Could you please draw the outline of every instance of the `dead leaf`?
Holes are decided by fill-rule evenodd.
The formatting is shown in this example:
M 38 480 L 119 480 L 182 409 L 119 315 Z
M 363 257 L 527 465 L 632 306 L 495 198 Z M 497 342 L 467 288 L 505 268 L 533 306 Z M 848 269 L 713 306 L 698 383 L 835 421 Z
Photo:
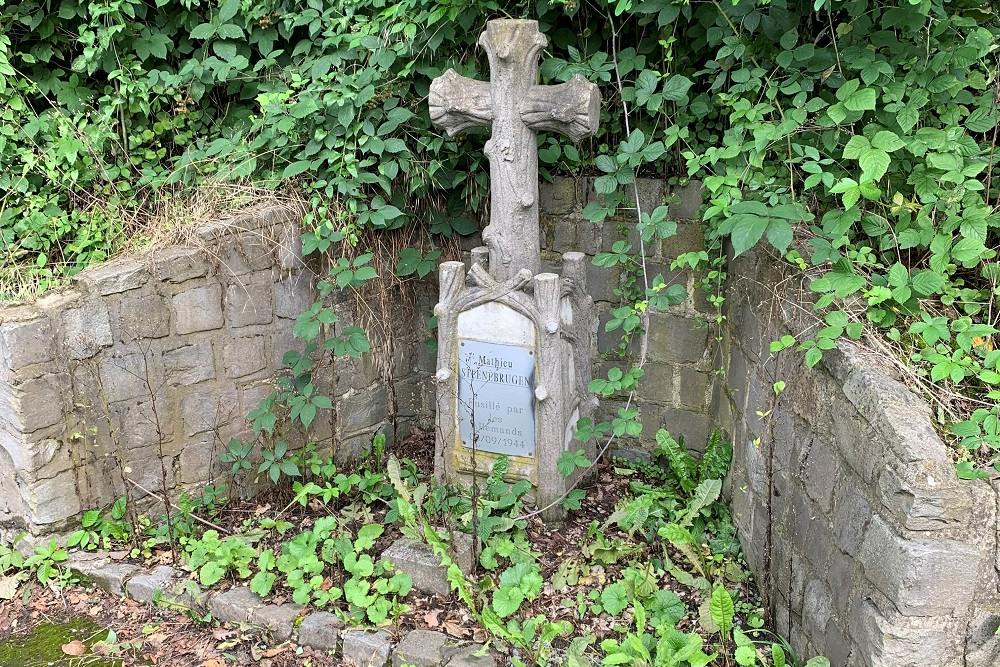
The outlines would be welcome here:
M 201 667 L 225 667 L 223 662 L 216 658 L 209 658 L 201 663 Z
M 0 576 L 0 600 L 7 600 L 12 599 L 15 597 L 18 587 L 18 580 L 16 575 Z
M 87 651 L 85 644 L 79 640 L 74 640 L 61 646 L 62 652 L 67 655 L 77 657 L 84 655 Z
M 235 630 L 220 627 L 212 630 L 212 635 L 214 639 L 220 641 L 231 638 L 237 634 Z
M 279 646 L 268 649 L 263 652 L 263 657 L 268 658 L 272 658 L 284 652 L 291 647 L 286 643 Z
M 469 633 L 468 629 L 450 620 L 444 623 L 445 632 L 450 635 L 458 638 L 462 638 L 468 635 Z
M 440 623 L 439 617 L 442 610 L 433 610 L 425 613 L 424 618 L 425 623 L 431 628 L 435 628 L 439 627 Z

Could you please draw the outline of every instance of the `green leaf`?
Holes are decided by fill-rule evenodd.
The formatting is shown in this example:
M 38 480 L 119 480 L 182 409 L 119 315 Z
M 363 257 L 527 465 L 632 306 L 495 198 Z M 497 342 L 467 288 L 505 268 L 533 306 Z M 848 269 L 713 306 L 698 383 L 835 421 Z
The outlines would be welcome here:
M 923 296 L 927 296 L 938 292 L 945 286 L 946 282 L 945 278 L 936 272 L 931 270 L 922 270 L 913 275 L 911 282 L 912 289 L 919 294 Z
M 770 218 L 752 214 L 737 214 L 730 218 L 732 225 L 730 235 L 735 254 L 739 256 L 754 246 L 760 240 L 768 226 Z
M 858 112 L 869 110 L 874 111 L 876 108 L 876 103 L 877 97 L 875 89 L 871 88 L 861 88 L 852 94 L 843 101 L 844 105 L 848 110 Z
M 859 165 L 862 169 L 862 181 L 876 181 L 882 179 L 891 163 L 891 159 L 888 153 L 875 147 L 864 150 L 858 158 Z
M 663 87 L 661 93 L 665 101 L 680 102 L 687 100 L 687 94 L 694 82 L 682 75 L 676 74 L 669 77 Z
M 524 599 L 524 595 L 520 588 L 516 586 L 506 586 L 498 589 L 494 594 L 491 604 L 492 608 L 500 618 L 505 618 L 515 613 L 520 607 Z
M 225 23 L 232 19 L 236 15 L 240 8 L 241 4 L 241 0 L 223 0 L 219 10 L 218 19 L 218 23 Z
M 227 569 L 216 561 L 212 560 L 205 563 L 199 570 L 199 578 L 202 585 L 207 587 L 215 584 L 222 579 Z
M 724 586 L 716 585 L 712 592 L 709 605 L 709 609 L 712 621 L 719 627 L 721 633 L 724 638 L 728 637 L 732 627 L 735 611 L 734 604 L 731 596 Z
M 604 609 L 609 615 L 614 616 L 620 615 L 628 605 L 628 596 L 624 584 L 619 581 L 605 587 L 600 596 L 601 604 Z

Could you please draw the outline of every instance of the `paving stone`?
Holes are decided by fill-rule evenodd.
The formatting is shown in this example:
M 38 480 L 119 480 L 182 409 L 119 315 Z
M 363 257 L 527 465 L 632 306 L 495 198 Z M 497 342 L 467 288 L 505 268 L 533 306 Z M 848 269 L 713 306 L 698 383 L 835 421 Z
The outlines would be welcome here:
M 175 328 L 178 334 L 184 334 L 220 328 L 223 324 L 222 297 L 221 285 L 212 284 L 193 288 L 173 296 L 172 302 L 175 318 Z
M 152 604 L 156 591 L 163 592 L 177 573 L 173 568 L 165 565 L 159 565 L 149 572 L 135 575 L 128 579 L 125 585 L 127 595 L 134 600 L 148 604 Z
M 306 616 L 299 627 L 298 636 L 299 644 L 317 649 L 329 651 L 337 651 L 343 623 L 336 615 L 328 612 L 313 612 Z
M 266 604 L 253 610 L 251 617 L 251 623 L 264 628 L 269 632 L 272 640 L 277 643 L 287 641 L 291 637 L 295 622 L 306 610 L 305 606 L 289 603 L 280 605 Z
M 254 612 L 264 604 L 262 599 L 243 585 L 215 595 L 210 599 L 208 607 L 214 618 L 223 622 L 235 624 L 244 623 L 249 623 Z
M 431 547 L 422 542 L 417 542 L 408 538 L 400 538 L 382 553 L 382 558 L 393 563 L 397 569 L 406 573 L 410 576 L 416 589 L 433 594 L 445 596 L 450 595 L 450 586 L 447 579 L 447 571 L 440 564 Z M 463 533 L 455 533 L 455 546 L 453 550 L 453 558 L 463 572 L 471 572 L 471 537 Z
M 491 653 L 482 644 L 466 644 L 449 649 L 447 647 L 444 651 L 446 657 L 446 662 L 444 663 L 446 667 L 495 667 L 496 663 Z
M 441 664 L 442 650 L 448 641 L 448 637 L 444 633 L 427 630 L 417 629 L 409 632 L 394 649 L 392 655 L 392 667 L 403 667 L 403 665 L 411 665 L 415 667 L 437 667 Z
M 386 631 L 371 631 L 350 630 L 343 634 L 343 662 L 354 667 L 383 667 L 388 663 L 392 647 L 392 640 Z
M 97 569 L 87 576 L 103 589 L 114 595 L 120 595 L 124 594 L 126 581 L 132 576 L 142 571 L 139 567 L 125 563 L 119 563 L 109 562 L 109 563 Z

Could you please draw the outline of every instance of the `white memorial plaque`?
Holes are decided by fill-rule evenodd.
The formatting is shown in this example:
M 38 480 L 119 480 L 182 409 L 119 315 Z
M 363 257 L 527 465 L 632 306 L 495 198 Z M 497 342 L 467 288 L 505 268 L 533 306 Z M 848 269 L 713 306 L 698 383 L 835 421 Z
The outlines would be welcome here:
M 535 358 L 532 350 L 521 346 L 462 339 L 459 348 L 459 390 L 458 397 L 459 431 L 463 447 L 473 449 L 473 434 L 476 433 L 475 450 L 512 456 L 533 457 L 535 450 L 534 373 Z

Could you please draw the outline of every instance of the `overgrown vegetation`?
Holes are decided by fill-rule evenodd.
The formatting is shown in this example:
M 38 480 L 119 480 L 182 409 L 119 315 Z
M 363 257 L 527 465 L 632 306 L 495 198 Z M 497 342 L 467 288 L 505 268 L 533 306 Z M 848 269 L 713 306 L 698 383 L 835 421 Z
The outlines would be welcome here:
M 415 624 L 440 623 L 438 616 L 448 608 L 422 601 L 417 609 L 410 607 L 411 578 L 378 554 L 401 535 L 429 542 L 448 569 L 448 580 L 473 621 L 483 627 L 506 664 L 580 666 L 595 658 L 605 665 L 670 665 L 681 667 L 728 664 L 748 666 L 829 665 L 821 658 L 801 662 L 785 642 L 764 630 L 764 612 L 750 584 L 727 509 L 719 497 L 732 447 L 715 434 L 699 462 L 666 431 L 660 431 L 654 459 L 646 464 L 622 462 L 604 468 L 599 484 L 612 501 L 585 505 L 562 529 L 570 534 L 554 540 L 539 521 L 523 518 L 527 482 L 505 483 L 506 459 L 500 459 L 478 493 L 427 481 L 412 461 L 387 457 L 377 440 L 360 467 L 345 471 L 310 445 L 287 458 L 296 466 L 279 472 L 267 499 L 284 509 L 250 516 L 218 488 L 181 503 L 189 512 L 136 517 L 134 525 L 127 522 L 123 499 L 107 511 L 88 511 L 72 544 L 130 551 L 132 559 L 150 562 L 170 561 L 172 540 L 183 545 L 176 562 L 204 589 L 242 583 L 266 600 L 278 597 L 337 614 L 348 624 L 368 627 L 398 624 L 405 614 Z M 61 589 L 73 581 L 65 550 L 52 543 L 40 545 L 28 559 L 9 547 L 0 547 L 0 584 L 9 577 L 27 593 L 32 575 L 40 584 Z M 478 558 L 471 573 L 458 568 L 448 542 L 461 532 L 472 533 Z M 191 520 L 194 514 L 222 525 L 217 530 Z M 570 557 L 545 552 L 573 550 Z M 164 594 L 162 603 L 176 605 Z

